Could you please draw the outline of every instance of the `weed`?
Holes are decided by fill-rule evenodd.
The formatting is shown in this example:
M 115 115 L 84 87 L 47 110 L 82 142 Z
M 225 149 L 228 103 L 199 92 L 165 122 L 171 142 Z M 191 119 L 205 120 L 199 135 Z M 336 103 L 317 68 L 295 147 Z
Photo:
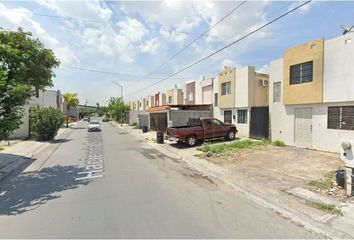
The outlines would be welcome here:
M 140 129 L 143 128 L 139 125 L 136 125 L 132 128 L 135 129 Z
M 2 147 L 0 147 L 0 151 L 4 150 L 4 148 Z
M 273 142 L 272 141 L 272 145 L 281 147 L 285 147 L 287 145 L 282 141 L 277 140 Z
M 342 215 L 342 214 L 341 210 L 337 208 L 333 205 L 320 203 L 314 203 L 311 205 L 317 209 L 328 212 L 333 214 Z
M 330 171 L 325 173 L 323 178 L 320 180 L 313 180 L 309 182 L 309 185 L 320 189 L 328 189 L 332 187 L 333 181 L 335 176 L 335 172 L 334 171 Z
M 205 144 L 201 147 L 197 148 L 197 150 L 204 152 L 202 153 L 214 154 L 218 154 L 227 152 L 235 150 L 248 149 L 253 149 L 265 146 L 269 144 L 271 142 L 264 140 L 260 141 L 248 140 L 243 140 L 239 141 L 235 141 L 231 143 L 225 144 L 226 143 L 220 144 Z

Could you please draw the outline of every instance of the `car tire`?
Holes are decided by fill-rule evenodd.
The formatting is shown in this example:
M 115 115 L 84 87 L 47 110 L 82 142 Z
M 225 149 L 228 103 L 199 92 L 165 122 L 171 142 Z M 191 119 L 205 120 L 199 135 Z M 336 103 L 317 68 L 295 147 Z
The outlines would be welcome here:
M 195 136 L 193 135 L 189 135 L 191 136 L 188 136 L 186 140 L 186 144 L 190 147 L 192 147 L 196 145 L 197 144 L 197 140 Z
M 235 139 L 235 134 L 236 136 L 235 131 L 229 130 L 231 131 L 228 131 L 226 138 L 227 140 L 231 140 L 230 141 Z

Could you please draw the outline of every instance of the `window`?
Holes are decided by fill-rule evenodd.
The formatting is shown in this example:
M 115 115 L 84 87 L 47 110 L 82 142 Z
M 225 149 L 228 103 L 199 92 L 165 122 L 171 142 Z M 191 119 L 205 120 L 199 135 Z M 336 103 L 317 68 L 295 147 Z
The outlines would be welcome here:
M 232 123 L 232 111 L 230 110 L 226 110 L 228 111 L 224 111 L 224 122 L 227 123 Z
M 214 106 L 216 106 L 217 108 L 218 104 L 218 93 L 215 93 L 214 96 Z
M 216 119 L 213 119 L 212 122 L 213 126 L 216 127 L 222 126 L 224 124 L 222 122 Z
M 280 102 L 281 96 L 281 82 L 274 82 L 273 85 L 273 102 Z
M 222 83 L 221 86 L 221 95 L 230 95 L 231 93 L 231 82 L 224 82 L 226 83 Z
M 246 124 L 247 122 L 247 110 L 237 110 L 237 123 Z
M 194 97 L 194 96 L 193 92 L 189 92 L 188 96 L 188 100 L 191 101 L 193 101 Z
M 291 66 L 290 67 L 290 84 L 297 84 L 311 82 L 313 81 L 313 61 L 311 61 L 309 62 L 303 63 Z
M 328 107 L 328 116 L 327 129 L 331 129 L 354 130 L 354 106 L 336 106 L 334 107 Z
M 173 103 L 172 102 L 172 96 L 169 96 L 168 99 L 169 104 Z

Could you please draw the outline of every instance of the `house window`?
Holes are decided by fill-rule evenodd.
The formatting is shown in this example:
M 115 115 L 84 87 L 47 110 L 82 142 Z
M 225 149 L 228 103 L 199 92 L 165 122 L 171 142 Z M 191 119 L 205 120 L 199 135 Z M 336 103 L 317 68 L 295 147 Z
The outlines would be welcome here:
M 193 92 L 189 92 L 188 96 L 188 100 L 191 101 L 193 101 L 194 97 L 194 96 Z
M 244 124 L 248 123 L 247 122 L 247 112 L 249 111 L 245 110 L 237 110 L 237 123 Z
M 215 93 L 214 96 L 214 106 L 217 107 L 218 105 L 218 93 Z
M 281 82 L 274 82 L 273 85 L 273 102 L 280 102 L 281 96 Z
M 221 95 L 230 95 L 231 93 L 231 82 L 224 82 L 226 83 L 222 83 L 221 86 Z
M 330 129 L 352 130 L 354 130 L 354 106 L 337 106 L 333 107 L 328 107 L 328 115 L 327 128 Z
M 232 112 L 231 110 L 227 110 L 225 111 L 224 112 L 224 122 L 227 123 L 232 123 Z
M 295 84 L 299 84 L 303 83 L 312 82 L 313 80 L 313 61 L 308 61 L 310 62 L 307 62 L 291 66 L 290 67 L 290 83 L 291 85 Z

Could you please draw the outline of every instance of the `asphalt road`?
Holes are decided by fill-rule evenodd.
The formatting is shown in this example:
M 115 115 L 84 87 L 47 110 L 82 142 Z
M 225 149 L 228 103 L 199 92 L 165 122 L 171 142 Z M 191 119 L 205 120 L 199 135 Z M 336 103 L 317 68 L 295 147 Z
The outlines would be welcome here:
M 108 123 L 103 123 L 103 131 L 99 133 L 88 133 L 83 122 L 75 129 L 69 130 L 55 143 L 40 152 L 36 161 L 21 173 L 13 175 L 0 184 L 0 238 L 312 238 L 316 236 L 267 209 L 261 207 L 234 193 L 222 185 L 204 177 L 190 169 L 186 169 L 178 160 L 164 155 L 128 134 L 123 130 Z

